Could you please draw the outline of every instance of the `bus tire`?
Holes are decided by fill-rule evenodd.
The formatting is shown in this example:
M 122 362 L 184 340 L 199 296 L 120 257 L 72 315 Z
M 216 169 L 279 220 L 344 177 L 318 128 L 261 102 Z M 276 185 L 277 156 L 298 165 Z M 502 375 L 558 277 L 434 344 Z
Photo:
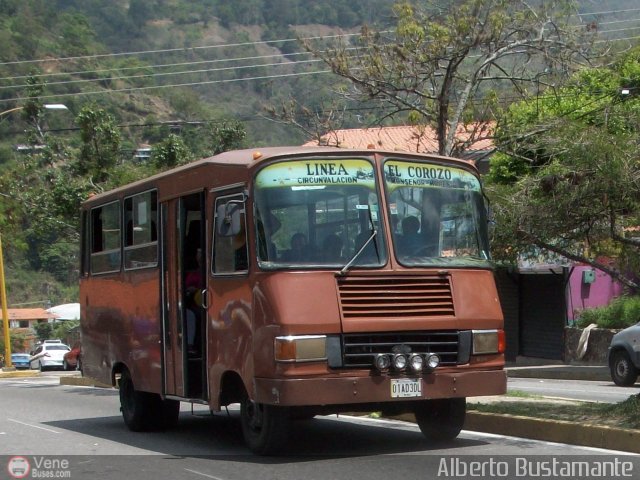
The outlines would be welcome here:
M 446 441 L 455 439 L 459 434 L 463 427 L 466 414 L 466 398 L 450 398 L 448 399 L 422 400 L 414 411 L 417 423 L 422 433 L 429 439 L 435 441 Z
M 131 431 L 137 432 L 150 430 L 153 420 L 153 403 L 154 397 L 150 393 L 136 391 L 133 384 L 130 374 L 128 370 L 124 370 L 121 375 L 119 386 L 119 394 L 123 418 L 126 425 Z
M 287 442 L 290 426 L 290 417 L 288 408 L 256 403 L 251 400 L 245 395 L 241 403 L 241 422 L 244 439 L 246 444 L 253 453 L 260 455 L 272 455 L 280 452 Z

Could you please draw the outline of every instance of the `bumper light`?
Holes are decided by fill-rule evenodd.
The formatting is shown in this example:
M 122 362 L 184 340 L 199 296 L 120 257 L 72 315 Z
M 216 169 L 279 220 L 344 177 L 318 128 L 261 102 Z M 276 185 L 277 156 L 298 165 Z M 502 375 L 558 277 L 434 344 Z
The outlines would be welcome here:
M 396 370 L 400 371 L 404 370 L 407 366 L 407 357 L 403 354 L 394 354 L 392 362 L 393 366 Z
M 389 369 L 391 364 L 391 360 L 389 356 L 384 354 L 378 354 L 375 358 L 375 364 L 376 368 L 380 371 L 385 371 Z
M 276 362 L 302 362 L 323 361 L 327 359 L 326 348 L 326 336 L 322 335 L 302 335 L 298 336 L 286 336 L 276 337 L 274 341 L 274 354 Z
M 440 361 L 440 357 L 436 354 L 429 354 L 426 356 L 427 362 L 427 367 L 430 371 L 433 370 L 439 366 Z
M 415 354 L 410 357 L 409 362 L 410 369 L 414 372 L 418 373 L 422 371 L 424 366 L 424 360 L 422 356 Z

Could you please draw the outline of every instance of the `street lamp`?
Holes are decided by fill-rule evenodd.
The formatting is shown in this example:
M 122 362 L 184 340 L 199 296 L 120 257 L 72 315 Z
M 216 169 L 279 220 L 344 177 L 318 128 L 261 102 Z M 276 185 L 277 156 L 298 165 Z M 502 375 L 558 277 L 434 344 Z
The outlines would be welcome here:
M 53 110 L 68 110 L 67 106 L 63 104 L 45 104 L 42 106 L 46 109 Z M 2 116 L 9 113 L 20 110 L 24 108 L 24 106 L 20 106 L 1 112 L 0 111 L 0 116 Z
M 5 366 L 1 369 L 4 371 L 15 371 L 11 359 L 11 350 L 9 328 L 9 322 L 6 295 L 5 279 L 4 270 L 1 233 L 0 236 L 0 297 L 3 325 L 3 329 L 5 348 Z M 63 104 L 44 104 L 43 107 L 50 110 L 68 110 L 67 106 Z M 1 112 L 0 111 L 0 116 L 23 109 L 25 106 L 20 106 Z

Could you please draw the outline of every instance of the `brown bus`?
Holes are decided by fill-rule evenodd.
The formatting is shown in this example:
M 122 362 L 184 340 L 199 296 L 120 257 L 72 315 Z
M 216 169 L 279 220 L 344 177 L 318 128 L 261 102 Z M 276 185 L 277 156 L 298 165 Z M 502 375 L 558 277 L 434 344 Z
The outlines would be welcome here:
M 226 152 L 87 199 L 82 208 L 81 325 L 84 375 L 118 387 L 124 421 L 135 432 L 176 424 L 181 401 L 208 405 L 213 412 L 233 403 L 240 403 L 240 421 L 247 446 L 258 454 L 276 453 L 283 446 L 296 419 L 347 411 L 380 411 L 386 414 L 414 413 L 422 433 L 434 439 L 455 439 L 464 424 L 467 397 L 505 393 L 503 320 L 489 257 L 485 205 L 477 170 L 467 162 L 445 157 L 383 151 L 324 148 L 283 147 Z

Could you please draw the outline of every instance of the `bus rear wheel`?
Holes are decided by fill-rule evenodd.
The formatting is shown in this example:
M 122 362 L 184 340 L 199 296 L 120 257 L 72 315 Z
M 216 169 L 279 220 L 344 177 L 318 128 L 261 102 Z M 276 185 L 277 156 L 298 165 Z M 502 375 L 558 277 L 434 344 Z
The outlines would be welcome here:
M 255 403 L 245 395 L 241 403 L 241 420 L 242 430 L 245 442 L 251 451 L 260 455 L 272 455 L 280 452 L 287 442 L 290 426 L 289 408 Z
M 414 411 L 417 423 L 422 433 L 429 439 L 435 441 L 444 441 L 456 439 L 463 427 L 466 414 L 466 398 L 451 398 L 449 399 L 422 400 Z

